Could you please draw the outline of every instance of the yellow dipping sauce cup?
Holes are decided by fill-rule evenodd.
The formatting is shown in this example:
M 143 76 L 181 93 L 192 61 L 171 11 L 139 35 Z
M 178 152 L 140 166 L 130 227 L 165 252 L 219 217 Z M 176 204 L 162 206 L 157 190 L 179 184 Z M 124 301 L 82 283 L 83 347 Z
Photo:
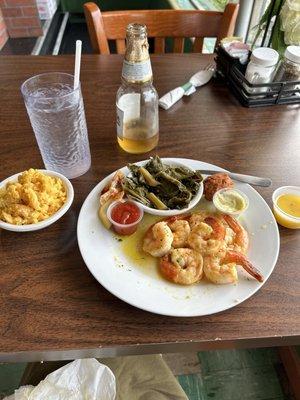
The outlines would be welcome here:
M 279 224 L 287 228 L 292 229 L 300 229 L 300 217 L 298 216 L 292 215 L 293 210 L 295 210 L 295 206 L 294 208 L 292 203 L 290 206 L 291 214 L 284 210 L 279 207 L 278 203 L 278 199 L 283 197 L 283 196 L 287 195 L 286 207 L 288 207 L 288 202 L 294 198 L 297 204 L 300 200 L 300 187 L 294 186 L 285 186 L 279 188 L 275 190 L 272 196 L 273 208 L 273 212 L 276 219 Z

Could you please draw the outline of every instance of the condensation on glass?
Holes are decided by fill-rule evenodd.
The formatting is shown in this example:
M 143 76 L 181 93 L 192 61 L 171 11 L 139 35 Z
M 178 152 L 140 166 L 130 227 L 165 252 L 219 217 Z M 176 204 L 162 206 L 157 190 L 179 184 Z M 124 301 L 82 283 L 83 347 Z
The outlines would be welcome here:
M 41 153 L 43 160 L 46 169 L 55 171 L 61 173 L 69 178 L 74 178 L 83 174 L 90 168 L 91 160 L 88 136 L 83 102 L 80 85 L 77 89 L 73 89 L 74 75 L 63 73 L 45 73 L 31 78 L 24 82 L 21 88 L 29 118 Z

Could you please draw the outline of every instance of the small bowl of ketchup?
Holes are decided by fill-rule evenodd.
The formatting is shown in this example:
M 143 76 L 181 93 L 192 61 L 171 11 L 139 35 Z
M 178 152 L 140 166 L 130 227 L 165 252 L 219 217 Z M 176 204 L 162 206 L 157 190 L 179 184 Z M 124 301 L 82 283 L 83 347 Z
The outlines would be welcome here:
M 113 228 L 116 233 L 122 235 L 130 235 L 134 233 L 137 229 L 138 225 L 143 217 L 143 210 L 141 206 L 135 202 L 128 200 L 124 201 L 116 201 L 111 204 L 108 208 L 107 212 L 107 216 L 112 225 Z

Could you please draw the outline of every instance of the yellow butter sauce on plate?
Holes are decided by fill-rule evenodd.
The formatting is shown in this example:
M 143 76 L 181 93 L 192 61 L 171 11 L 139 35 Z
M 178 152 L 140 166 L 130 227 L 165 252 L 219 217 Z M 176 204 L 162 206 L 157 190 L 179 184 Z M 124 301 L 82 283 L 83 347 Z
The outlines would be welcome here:
M 143 269 L 143 272 L 149 275 L 157 277 L 159 275 L 157 269 L 157 259 L 148 254 L 144 252 L 142 248 L 143 240 L 145 233 L 150 226 L 162 218 L 157 216 L 146 214 L 138 227 L 137 231 L 133 234 L 129 236 L 118 236 L 118 240 L 120 241 L 120 245 L 122 252 L 130 262 L 139 267 Z

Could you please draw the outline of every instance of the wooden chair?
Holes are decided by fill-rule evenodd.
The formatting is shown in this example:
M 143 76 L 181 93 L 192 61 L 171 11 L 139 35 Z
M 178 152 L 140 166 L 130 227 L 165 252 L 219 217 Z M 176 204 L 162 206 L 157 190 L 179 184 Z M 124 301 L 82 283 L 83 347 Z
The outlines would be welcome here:
M 223 12 L 206 11 L 198 10 L 159 10 L 115 11 L 101 12 L 95 3 L 90 2 L 84 4 L 84 11 L 88 27 L 89 34 L 94 52 L 100 54 L 110 54 L 108 40 L 116 40 L 116 48 L 118 54 L 124 54 L 125 48 L 126 26 L 130 23 L 135 22 L 147 25 L 148 37 L 154 38 L 154 53 L 165 53 L 165 38 L 174 38 L 173 52 L 178 53 L 182 53 L 184 49 L 184 42 L 185 38 L 195 38 L 193 42 L 193 52 L 202 52 L 203 40 L 206 37 L 216 37 L 218 42 L 223 38 L 227 36 L 232 36 L 237 16 L 239 6 L 236 4 L 229 3 Z

